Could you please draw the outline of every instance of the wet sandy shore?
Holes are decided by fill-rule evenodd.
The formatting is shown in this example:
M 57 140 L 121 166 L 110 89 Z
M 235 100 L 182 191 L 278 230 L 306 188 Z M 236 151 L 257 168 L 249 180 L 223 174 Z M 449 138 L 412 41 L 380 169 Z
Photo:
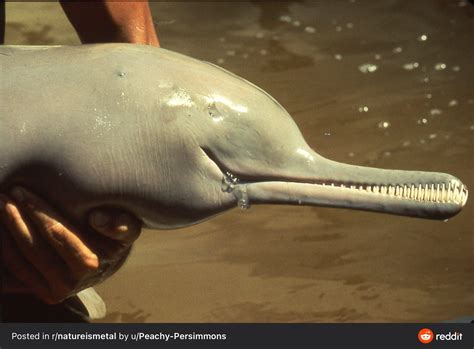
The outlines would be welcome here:
M 152 8 L 163 47 L 216 63 L 256 83 L 280 101 L 295 119 L 309 144 L 319 153 L 335 160 L 375 167 L 426 170 L 452 173 L 472 188 L 474 175 L 472 159 L 474 124 L 472 79 L 474 70 L 470 60 L 473 55 L 474 7 L 465 1 L 358 1 L 292 2 L 275 4 L 249 3 L 153 3 Z M 247 211 L 236 210 L 203 224 L 178 231 L 145 231 L 123 269 L 97 288 L 108 305 L 108 322 L 302 322 L 438 321 L 474 314 L 472 203 L 468 202 L 462 213 L 448 222 L 429 221 L 336 209 L 274 206 L 254 207 Z M 79 40 L 56 3 L 7 3 L 7 44 L 76 44 Z

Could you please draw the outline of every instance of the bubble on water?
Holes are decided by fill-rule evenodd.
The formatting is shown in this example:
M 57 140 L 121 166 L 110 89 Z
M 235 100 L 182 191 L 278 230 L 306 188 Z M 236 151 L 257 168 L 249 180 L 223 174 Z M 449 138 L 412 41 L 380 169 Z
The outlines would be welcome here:
M 349 152 L 348 155 L 349 157 L 353 157 L 356 155 L 352 152 Z
M 426 34 L 423 34 L 418 37 L 418 41 L 422 42 L 427 41 L 428 37 Z
M 119 72 L 118 75 L 120 77 L 125 77 L 126 75 L 126 73 L 124 72 Z
M 458 65 L 454 66 L 451 68 L 453 70 L 451 71 L 458 72 L 461 70 L 460 66 L 456 66 Z
M 336 26 L 335 30 L 338 32 L 342 31 L 342 27 L 340 26 Z
M 292 22 L 293 26 L 298 27 L 301 25 L 301 22 L 297 20 L 296 20 Z
M 327 131 L 325 133 L 324 131 L 324 136 L 331 136 L 331 132 Z
M 430 82 L 430 78 L 429 77 L 425 77 L 421 79 L 421 82 L 425 83 L 429 83 Z
M 305 32 L 312 34 L 316 32 L 316 29 L 315 28 L 310 26 L 306 26 L 304 30 L 305 30 Z
M 218 58 L 217 60 L 217 64 L 223 64 L 225 61 L 225 59 L 223 58 Z
M 378 68 L 378 66 L 374 64 L 370 63 L 364 63 L 366 64 L 359 65 L 358 70 L 365 74 L 367 73 L 371 73 L 375 72 Z
M 428 93 L 425 95 L 427 99 L 432 99 L 432 94 L 430 93 Z
M 402 52 L 403 50 L 403 48 L 399 46 L 397 47 L 395 47 L 392 51 L 392 52 L 397 54 Z
M 450 107 L 453 107 L 458 105 L 458 101 L 454 99 L 452 100 L 448 103 L 449 108 Z
M 290 23 L 292 22 L 292 18 L 291 17 L 286 15 L 283 15 L 279 17 L 279 20 L 283 22 Z
M 383 57 L 379 54 L 375 54 L 374 57 L 375 60 L 379 60 Z
M 447 67 L 445 63 L 437 63 L 436 65 L 435 63 L 434 69 L 438 71 L 446 69 L 446 67 Z
M 268 51 L 264 49 L 261 49 L 260 52 L 261 55 L 267 55 Z
M 264 36 L 265 36 L 263 32 L 259 32 L 254 36 L 259 39 L 264 38 Z
M 403 68 L 406 70 L 413 70 L 419 67 L 419 63 L 417 62 L 409 62 L 411 63 L 407 63 L 403 65 Z
M 358 109 L 358 111 L 361 113 L 366 112 L 370 111 L 369 110 L 368 106 L 360 106 Z
M 383 156 L 388 157 L 392 156 L 391 155 L 391 152 L 389 151 L 385 151 L 383 154 Z
M 428 123 L 428 120 L 426 118 L 422 118 L 418 120 L 417 119 L 417 123 L 421 125 L 422 123 L 423 125 Z
M 334 57 L 336 60 L 342 60 L 343 56 L 340 54 L 335 54 Z
M 430 110 L 430 114 L 433 116 L 437 115 L 441 115 L 442 114 L 442 110 L 440 109 L 435 108 Z
M 386 121 L 381 121 L 380 123 L 379 121 L 378 127 L 382 129 L 386 129 L 390 127 L 391 126 L 390 122 Z
M 346 23 L 346 28 L 351 29 L 353 29 L 354 26 L 353 23 L 349 22 L 350 23 Z
M 429 139 L 433 139 L 437 138 L 437 134 L 435 133 L 433 133 L 429 135 Z
M 236 52 L 235 50 L 227 50 L 226 53 L 228 56 L 235 56 Z

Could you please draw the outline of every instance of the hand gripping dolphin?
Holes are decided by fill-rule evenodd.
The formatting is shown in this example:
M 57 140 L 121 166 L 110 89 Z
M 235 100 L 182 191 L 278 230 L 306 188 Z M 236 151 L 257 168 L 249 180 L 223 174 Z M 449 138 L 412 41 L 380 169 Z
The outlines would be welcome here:
M 307 145 L 294 121 L 280 104 L 257 86 L 217 66 L 162 49 L 124 44 L 106 44 L 63 47 L 1 47 L 0 182 L 0 190 L 5 190 L 15 184 L 23 185 L 43 196 L 70 218 L 83 222 L 88 211 L 102 205 L 122 208 L 135 214 L 149 227 L 162 229 L 188 226 L 202 221 L 236 206 L 246 207 L 250 204 L 279 204 L 325 206 L 363 210 L 424 218 L 445 219 L 457 214 L 467 202 L 467 188 L 456 178 L 449 174 L 372 168 L 348 165 L 329 160 L 316 153 Z

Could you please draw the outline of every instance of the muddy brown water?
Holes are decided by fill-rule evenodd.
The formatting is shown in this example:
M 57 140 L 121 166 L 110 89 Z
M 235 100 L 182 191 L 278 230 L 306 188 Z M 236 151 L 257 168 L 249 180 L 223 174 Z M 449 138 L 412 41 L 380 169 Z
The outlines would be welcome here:
M 272 3 L 244 2 L 216 3 L 156 2 L 151 5 L 163 47 L 218 64 L 259 85 L 276 98 L 293 116 L 309 144 L 322 155 L 342 162 L 386 168 L 415 169 L 452 173 L 472 189 L 474 174 L 472 158 L 474 127 L 473 58 L 474 6 L 465 1 L 303 1 Z M 145 231 L 124 267 L 116 275 L 96 288 L 108 304 L 107 322 L 307 322 L 439 321 L 474 314 L 472 205 L 470 201 L 460 214 L 447 222 L 431 221 L 338 209 L 276 206 L 255 206 L 246 212 L 237 209 L 195 227 L 174 231 Z M 56 3 L 8 3 L 6 41 L 11 44 L 76 44 L 77 37 Z

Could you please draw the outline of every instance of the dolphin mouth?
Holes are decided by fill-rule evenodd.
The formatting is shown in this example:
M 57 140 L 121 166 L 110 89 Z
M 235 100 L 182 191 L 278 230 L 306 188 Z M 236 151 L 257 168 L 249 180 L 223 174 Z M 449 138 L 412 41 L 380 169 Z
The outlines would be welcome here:
M 308 183 L 275 181 L 273 182 L 256 182 L 244 184 L 249 198 L 249 202 L 283 204 L 323 206 L 345 208 L 414 217 L 444 220 L 449 218 L 460 212 L 467 202 L 468 194 L 467 187 L 459 182 L 453 181 L 449 183 L 415 184 L 405 184 L 383 185 L 368 183 L 353 184 L 349 183 Z
M 292 175 L 265 174 L 261 175 L 240 173 L 230 169 L 218 159 L 210 150 L 202 148 L 204 152 L 216 165 L 222 173 L 222 190 L 233 194 L 239 206 L 244 208 L 252 204 L 279 204 L 321 206 L 352 209 L 431 219 L 445 220 L 459 213 L 466 204 L 468 197 L 468 189 L 460 180 L 453 176 L 443 173 L 378 169 L 344 164 L 318 157 L 318 168 L 320 172 L 318 176 L 311 170 L 298 171 Z

